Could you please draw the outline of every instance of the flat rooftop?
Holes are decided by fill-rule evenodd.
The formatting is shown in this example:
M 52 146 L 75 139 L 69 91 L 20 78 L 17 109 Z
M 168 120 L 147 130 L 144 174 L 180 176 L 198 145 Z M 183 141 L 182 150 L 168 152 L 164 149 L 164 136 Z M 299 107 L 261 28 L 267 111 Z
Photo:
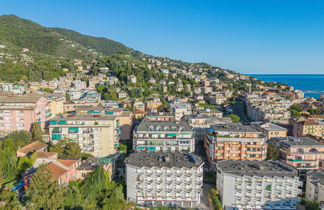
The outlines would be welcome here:
M 307 173 L 307 177 L 310 177 L 314 179 L 321 184 L 324 185 L 324 171 L 310 171 Z
M 294 167 L 284 163 L 277 161 L 268 161 L 262 160 L 264 161 L 250 160 L 222 160 L 224 161 L 219 161 L 217 164 L 217 168 L 222 169 L 223 173 L 227 173 L 239 176 L 247 175 L 250 176 L 296 176 L 298 175 L 298 171 Z
M 184 167 L 189 168 L 196 167 L 200 166 L 203 162 L 200 157 L 196 156 L 196 155 L 177 152 L 170 152 L 166 153 L 162 152 L 136 152 L 136 153 L 129 154 L 131 155 L 126 159 L 125 163 L 132 166 L 141 167 L 165 167 L 170 168 L 175 167 L 180 168 Z
M 216 132 L 219 131 L 237 132 L 253 132 L 260 133 L 259 131 L 253 128 L 249 125 L 244 125 L 240 123 L 229 123 L 227 124 L 213 125 L 211 128 L 215 130 Z
M 141 122 L 136 129 L 138 131 L 160 131 L 165 132 L 172 131 L 179 132 L 181 127 L 181 132 L 184 131 L 192 131 L 192 129 L 187 122 L 183 121 L 177 121 L 173 119 L 172 119 L 168 121 L 161 121 L 149 120 L 146 118 L 144 118 Z M 177 127 L 174 129 L 170 129 L 170 127 Z M 167 130 L 163 129 L 165 128 L 169 128 Z
M 280 142 L 281 145 L 287 147 L 305 147 L 303 146 L 309 147 L 311 146 L 324 147 L 324 143 L 322 143 L 318 141 L 308 137 L 287 137 L 287 139 Z
M 50 120 L 51 121 L 59 121 L 80 120 L 86 121 L 99 120 L 113 120 L 117 118 L 116 116 L 107 115 L 103 115 L 99 114 L 98 115 L 90 114 L 64 114 L 66 115 L 56 117 Z
M 267 122 L 252 122 L 253 125 L 263 128 L 270 131 L 286 131 L 287 129 L 277 125 Z
M 6 96 L 0 96 L 0 103 L 36 103 L 41 97 L 45 97 L 43 95 L 29 94 L 28 95 Z

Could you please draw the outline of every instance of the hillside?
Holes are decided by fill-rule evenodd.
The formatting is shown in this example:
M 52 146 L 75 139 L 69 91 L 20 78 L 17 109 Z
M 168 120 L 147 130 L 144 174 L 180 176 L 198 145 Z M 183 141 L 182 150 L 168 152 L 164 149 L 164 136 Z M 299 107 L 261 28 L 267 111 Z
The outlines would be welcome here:
M 83 35 L 75 31 L 58 28 L 48 28 L 31 21 L 12 15 L 4 15 L 0 17 L 0 80 L 15 82 L 19 80 L 49 80 L 64 74 L 61 69 L 66 68 L 70 71 L 74 71 L 73 63 L 74 59 L 82 59 L 84 64 L 90 63 L 93 58 L 104 56 L 110 56 L 121 51 L 127 51 L 130 49 L 118 42 L 104 38 L 100 38 Z

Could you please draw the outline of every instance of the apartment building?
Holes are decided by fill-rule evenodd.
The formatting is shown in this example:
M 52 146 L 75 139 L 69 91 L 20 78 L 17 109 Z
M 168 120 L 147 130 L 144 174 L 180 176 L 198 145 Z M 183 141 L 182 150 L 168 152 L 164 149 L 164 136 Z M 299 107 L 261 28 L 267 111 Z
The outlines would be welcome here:
M 289 124 L 289 121 L 291 117 L 290 112 L 288 109 L 292 104 L 293 103 L 289 100 L 284 99 L 279 97 L 261 96 L 260 97 L 248 98 L 247 97 L 245 101 L 247 113 L 248 117 L 253 121 L 270 121 L 271 123 L 278 124 Z
M 145 117 L 138 126 L 135 127 L 133 133 L 133 150 L 136 151 L 172 151 L 194 152 L 195 146 L 195 141 L 192 129 L 187 122 L 183 121 L 176 121 L 173 116 L 169 115 L 151 115 Z
M 186 154 L 177 152 L 173 153 L 153 152 L 141 152 L 137 153 L 132 153 L 126 160 L 126 174 L 127 200 L 143 206 L 163 206 L 189 208 L 197 208 L 200 202 L 200 198 L 202 194 L 203 174 L 203 162 L 200 157 L 190 154 Z
M 278 138 L 283 138 L 287 137 L 287 129 L 277 125 L 273 124 L 269 122 L 252 122 L 251 125 L 254 128 L 259 131 L 263 133 L 267 139 Z
M 113 108 L 97 107 L 81 106 L 83 107 L 78 107 L 75 109 L 76 113 L 94 115 L 98 115 L 116 116 L 118 119 L 118 125 L 120 128 L 120 134 L 121 132 L 120 140 L 124 141 L 132 139 L 131 138 L 133 119 L 134 116 L 132 112 L 127 109 L 121 108 Z
M 292 210 L 296 210 L 296 204 L 299 200 L 298 195 L 303 192 L 299 188 L 303 185 L 299 180 L 298 172 L 294 167 L 277 161 L 235 160 L 225 160 L 217 162 L 217 182 L 216 187 L 219 191 L 222 204 L 225 210 L 261 209 L 274 210 L 284 210 L 282 209 Z
M 324 167 L 324 143 L 315 140 L 308 137 L 289 137 L 285 140 L 280 142 L 280 157 L 282 161 L 288 164 L 293 166 L 299 170 L 318 170 Z
M 213 165 L 215 165 L 215 161 L 230 159 L 237 160 L 242 160 L 246 159 L 251 160 L 264 160 L 266 157 L 266 139 L 261 132 L 260 132 L 248 125 L 244 125 L 239 123 L 230 123 L 232 124 L 216 125 L 212 126 L 207 132 L 204 142 L 204 145 L 209 162 Z
M 309 135 L 323 138 L 324 136 L 324 122 L 312 120 L 304 120 L 302 121 L 298 121 L 293 124 L 293 135 L 296 136 L 305 136 Z
M 324 202 L 324 171 L 316 171 L 315 170 L 307 172 L 306 177 L 306 185 L 305 198 L 308 200 L 312 201 L 314 200 L 320 202 Z
M 192 105 L 189 103 L 174 103 L 172 104 L 171 105 L 171 110 L 175 117 L 175 120 L 181 120 L 181 119 L 183 116 L 192 114 Z
M 13 131 L 22 130 L 30 131 L 33 123 L 39 123 L 43 127 L 45 126 L 45 122 L 50 116 L 50 110 L 48 104 L 48 100 L 40 95 L 23 95 L 21 96 L 0 96 L 0 135 L 4 136 Z
M 62 117 L 58 117 L 53 119 L 49 121 L 49 131 L 51 143 L 55 143 L 54 144 L 63 139 L 68 139 L 77 142 L 84 153 L 90 154 L 96 157 L 104 157 L 116 153 L 116 146 L 119 144 L 120 130 L 118 126 L 118 121 L 117 117 L 113 116 L 89 115 L 84 114 L 84 115 L 79 114 L 77 115 L 66 115 Z

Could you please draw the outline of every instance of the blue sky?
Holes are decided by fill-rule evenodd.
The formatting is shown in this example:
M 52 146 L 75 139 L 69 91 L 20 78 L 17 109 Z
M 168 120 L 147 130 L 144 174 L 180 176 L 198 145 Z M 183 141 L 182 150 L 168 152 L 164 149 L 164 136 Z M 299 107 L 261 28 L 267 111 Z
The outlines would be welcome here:
M 164 56 L 191 62 L 204 62 L 243 73 L 276 74 L 324 74 L 324 1 L 316 0 L 216 0 L 117 0 L 57 0 L 53 1 L 41 0 L 30 0 L 26 1 L 12 0 L 0 0 L 0 14 L 14 14 L 23 18 L 29 19 L 49 27 L 61 27 L 71 29 L 89 35 L 106 37 L 121 42 L 130 47 L 157 56 Z

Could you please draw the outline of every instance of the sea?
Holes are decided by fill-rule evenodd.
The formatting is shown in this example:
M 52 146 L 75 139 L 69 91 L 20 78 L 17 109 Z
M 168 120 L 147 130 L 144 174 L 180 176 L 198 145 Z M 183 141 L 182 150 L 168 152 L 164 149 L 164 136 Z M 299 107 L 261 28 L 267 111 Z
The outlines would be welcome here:
M 320 93 L 312 93 L 314 92 L 309 93 L 306 91 L 324 91 L 324 74 L 249 74 L 249 76 L 252 76 L 258 79 L 269 82 L 277 82 L 286 83 L 290 85 L 288 86 L 292 86 L 296 89 L 300 90 L 304 92 L 305 97 L 311 97 L 319 99 L 321 94 L 323 94 L 324 96 L 324 92 Z

